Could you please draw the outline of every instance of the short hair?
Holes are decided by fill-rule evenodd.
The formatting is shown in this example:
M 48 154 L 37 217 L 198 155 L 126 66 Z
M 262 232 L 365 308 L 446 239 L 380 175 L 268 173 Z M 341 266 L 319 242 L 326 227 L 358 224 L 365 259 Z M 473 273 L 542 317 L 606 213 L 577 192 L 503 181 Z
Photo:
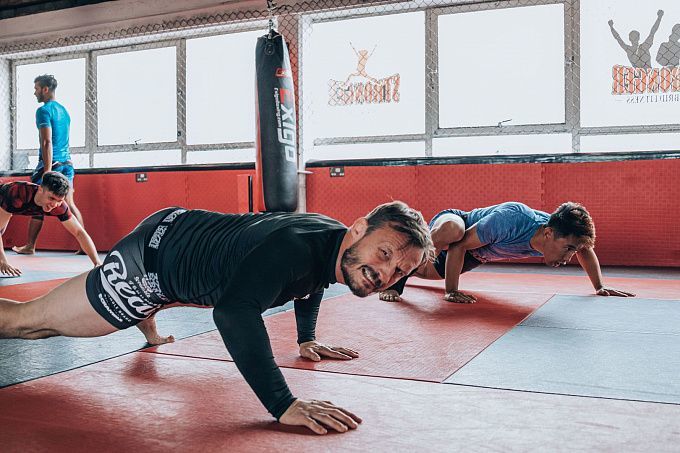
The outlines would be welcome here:
M 45 87 L 49 89 L 49 91 L 55 91 L 58 85 L 57 81 L 53 75 L 47 74 L 42 75 L 38 76 L 34 79 L 34 83 L 38 83 L 41 87 L 45 88 Z
M 562 237 L 573 236 L 582 241 L 588 246 L 592 247 L 594 245 L 596 236 L 594 223 L 589 213 L 583 205 L 573 202 L 566 202 L 559 206 L 551 215 L 546 226 L 551 227 L 558 237 Z
M 421 213 L 400 201 L 394 201 L 382 204 L 373 209 L 366 217 L 368 225 L 366 233 L 367 234 L 386 225 L 405 236 L 407 240 L 406 246 L 414 246 L 424 250 L 425 258 L 430 261 L 434 260 L 435 250 L 428 226 Z
M 70 189 L 70 185 L 69 181 L 63 174 L 56 172 L 51 171 L 43 174 L 41 186 L 45 189 L 57 196 L 62 197 L 66 196 Z

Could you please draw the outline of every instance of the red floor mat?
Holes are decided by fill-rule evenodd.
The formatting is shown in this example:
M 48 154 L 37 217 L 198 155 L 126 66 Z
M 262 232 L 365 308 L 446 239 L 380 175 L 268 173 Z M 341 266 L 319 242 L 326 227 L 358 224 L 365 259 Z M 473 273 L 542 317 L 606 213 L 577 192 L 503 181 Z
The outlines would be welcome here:
M 441 382 L 526 317 L 551 297 L 543 294 L 519 294 L 479 293 L 479 303 L 469 305 L 448 303 L 440 299 L 438 292 L 426 289 L 409 288 L 409 302 L 395 303 L 379 301 L 376 295 L 361 299 L 350 294 L 328 300 L 322 303 L 317 326 L 317 337 L 320 341 L 339 346 L 347 346 L 359 351 L 361 358 L 350 361 L 329 360 L 316 363 L 299 357 L 297 345 L 294 312 L 288 312 L 265 319 L 277 363 L 283 367 L 318 370 L 350 374 Z M 151 352 L 212 359 L 231 360 L 218 332 L 214 331 L 174 343 L 145 350 Z
M 146 452 L 179 451 L 215 452 L 328 451 L 419 451 L 438 452 L 464 450 L 569 451 L 667 451 L 680 444 L 680 433 L 677 428 L 679 406 L 514 392 L 418 382 L 292 370 L 283 371 L 294 394 L 301 397 L 330 400 L 354 412 L 365 420 L 358 429 L 347 433 L 318 436 L 303 428 L 283 426 L 273 421 L 260 404 L 232 363 L 149 354 L 135 353 L 76 370 L 0 390 L 0 444 L 3 452 L 49 451 L 53 453 L 142 451 Z
M 566 276 L 542 274 L 473 272 L 461 275 L 460 284 L 460 290 L 476 293 L 480 291 L 495 291 L 509 293 L 534 293 L 576 295 L 594 295 L 593 287 L 586 276 Z M 680 281 L 668 279 L 609 278 L 605 277 L 606 286 L 634 293 L 640 298 L 655 299 L 680 299 Z M 443 291 L 444 285 L 444 280 L 425 280 L 417 278 L 409 279 L 409 285 L 421 287 L 436 288 Z M 406 293 L 410 290 L 407 286 L 405 293 L 405 297 L 411 297 Z
M 43 295 L 50 291 L 68 279 L 57 279 L 55 280 L 51 280 L 21 284 L 6 286 L 0 286 L 0 298 L 9 299 L 19 301 L 28 301 Z

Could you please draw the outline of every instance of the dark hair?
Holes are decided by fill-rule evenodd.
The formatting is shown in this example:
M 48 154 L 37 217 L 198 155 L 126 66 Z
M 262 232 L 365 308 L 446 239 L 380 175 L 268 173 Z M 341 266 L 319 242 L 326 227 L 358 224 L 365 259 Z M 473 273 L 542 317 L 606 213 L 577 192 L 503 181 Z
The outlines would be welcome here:
M 66 196 L 70 189 L 70 185 L 69 181 L 63 174 L 56 172 L 51 171 L 43 174 L 41 186 L 45 189 L 57 196 L 61 197 Z
M 367 234 L 386 225 L 405 236 L 407 240 L 406 246 L 414 246 L 423 249 L 427 260 L 434 260 L 435 252 L 428 225 L 420 212 L 410 207 L 406 204 L 400 201 L 394 201 L 382 204 L 373 209 L 366 217 L 368 225 L 366 233 Z
M 558 237 L 566 237 L 571 235 L 582 241 L 589 246 L 593 246 L 596 238 L 595 227 L 592 219 L 585 207 L 578 203 L 572 202 L 566 202 L 557 208 L 551 215 L 546 226 L 551 227 Z
M 34 79 L 34 83 L 38 83 L 41 87 L 45 88 L 45 87 L 52 91 L 56 90 L 58 84 L 56 80 L 53 75 L 46 74 L 38 76 Z

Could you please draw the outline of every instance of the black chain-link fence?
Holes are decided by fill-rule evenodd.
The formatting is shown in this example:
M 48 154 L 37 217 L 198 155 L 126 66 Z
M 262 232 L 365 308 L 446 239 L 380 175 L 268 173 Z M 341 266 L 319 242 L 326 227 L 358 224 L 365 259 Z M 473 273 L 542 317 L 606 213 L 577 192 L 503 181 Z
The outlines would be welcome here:
M 680 73 L 680 7 L 670 0 L 642 8 L 632 1 L 527 0 L 446 2 L 437 0 L 395 1 L 326 0 L 297 2 L 263 2 L 259 9 L 239 9 L 239 2 L 225 6 L 224 12 L 136 25 L 108 32 L 65 35 L 45 41 L 27 39 L 0 45 L 0 165 L 4 170 L 33 168 L 38 157 L 33 77 L 46 72 L 61 78 L 58 96 L 71 112 L 71 152 L 77 168 L 252 161 L 254 157 L 254 112 L 252 82 L 255 38 L 267 31 L 269 18 L 288 43 L 298 98 L 300 160 L 397 157 L 435 157 L 465 155 L 542 154 L 609 151 L 679 150 Z M 631 14 L 628 3 L 639 7 Z

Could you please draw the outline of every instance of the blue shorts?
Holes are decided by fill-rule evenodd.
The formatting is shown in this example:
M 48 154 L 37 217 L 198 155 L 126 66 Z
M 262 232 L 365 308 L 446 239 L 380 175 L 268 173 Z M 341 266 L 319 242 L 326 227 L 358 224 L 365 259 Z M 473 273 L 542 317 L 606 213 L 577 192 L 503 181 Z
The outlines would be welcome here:
M 54 171 L 63 174 L 69 181 L 71 187 L 73 187 L 73 181 L 75 174 L 75 172 L 71 161 L 61 162 L 56 161 L 52 165 L 52 171 Z M 31 176 L 31 182 L 35 184 L 41 184 L 44 171 L 44 165 L 42 161 L 40 161 Z

